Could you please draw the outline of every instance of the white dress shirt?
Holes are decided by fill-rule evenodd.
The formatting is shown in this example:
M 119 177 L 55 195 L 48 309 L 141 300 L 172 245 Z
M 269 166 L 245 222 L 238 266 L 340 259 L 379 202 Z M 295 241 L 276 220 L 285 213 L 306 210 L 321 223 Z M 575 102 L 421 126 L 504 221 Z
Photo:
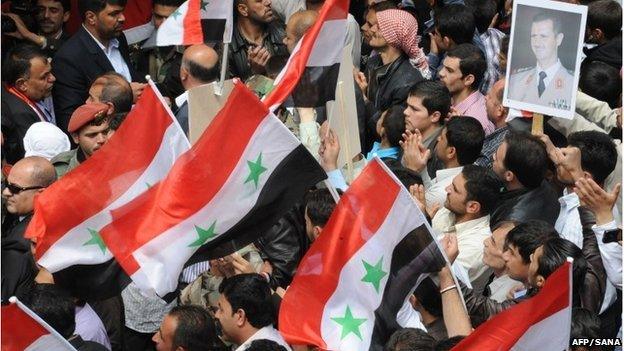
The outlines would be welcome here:
M 419 174 L 423 182 L 425 189 L 426 206 L 431 206 L 435 204 L 444 205 L 447 194 L 445 188 L 451 184 L 455 176 L 461 173 L 463 166 L 450 168 L 436 171 L 436 177 L 431 181 L 426 168 Z
M 555 224 L 555 228 L 562 238 L 564 238 L 570 241 L 582 249 L 583 247 L 583 230 L 578 209 L 580 204 L 580 202 L 577 194 L 573 192 L 568 192 L 568 189 L 565 189 L 562 197 L 559 198 L 560 206 L 560 212 Z
M 506 274 L 499 277 L 494 278 L 488 286 L 490 290 L 490 298 L 500 303 L 507 300 L 507 294 L 512 288 L 521 283 L 511 278 Z
M 608 278 L 611 283 L 621 290 L 622 288 L 622 246 L 616 242 L 610 243 L 604 243 L 602 242 L 605 231 L 617 229 L 616 221 L 613 221 L 599 226 L 595 225 L 592 228 L 596 236 L 597 241 L 603 264 Z
M 122 75 L 128 82 L 132 82 L 132 77 L 131 77 L 129 68 L 127 64 L 121 54 L 119 50 L 119 43 L 118 39 L 114 38 L 110 40 L 107 48 L 91 34 L 85 27 L 85 29 L 101 49 L 103 51 L 116 72 Z
M 293 351 L 290 347 L 284 340 L 280 333 L 271 325 L 264 327 L 260 329 L 234 351 L 243 351 L 247 349 L 251 343 L 255 340 L 259 340 L 264 339 L 273 341 L 284 347 L 289 351 Z
M 539 66 L 539 63 L 537 63 L 536 68 L 536 75 L 537 79 L 535 79 L 535 86 L 537 87 L 539 84 L 539 73 L 543 71 L 546 73 L 546 78 L 545 76 L 544 81 L 545 87 L 548 87 L 552 79 L 560 68 L 561 64 L 560 60 L 556 60 L 558 61 L 553 65 L 547 69 L 544 69 Z

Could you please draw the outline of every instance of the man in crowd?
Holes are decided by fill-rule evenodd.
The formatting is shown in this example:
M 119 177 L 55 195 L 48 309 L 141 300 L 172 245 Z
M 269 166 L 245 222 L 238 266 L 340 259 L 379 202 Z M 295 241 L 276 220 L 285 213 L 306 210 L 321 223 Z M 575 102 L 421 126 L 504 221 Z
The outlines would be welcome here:
M 89 95 L 85 103 L 111 103 L 112 113 L 120 113 L 129 112 L 132 107 L 133 98 L 130 84 L 119 73 L 113 72 L 109 72 L 100 76 L 94 81 L 89 90 Z
M 23 139 L 29 127 L 34 123 L 41 121 L 55 123 L 55 118 L 53 105 L 50 97 L 55 80 L 55 76 L 51 72 L 51 67 L 48 58 L 42 50 L 33 45 L 23 44 L 15 47 L 8 54 L 3 64 L 2 75 L 4 84 L 2 86 L 2 134 L 4 139 L 2 149 L 5 159 L 11 164 L 16 162 L 24 156 Z
M 58 51 L 53 62 L 53 72 L 59 79 L 56 84 L 53 93 L 56 102 L 55 107 L 59 128 L 67 130 L 71 113 L 86 100 L 89 87 L 96 78 L 102 74 L 110 71 L 114 71 L 122 75 L 132 86 L 134 101 L 139 96 L 145 84 L 135 83 L 140 79 L 129 62 L 128 46 L 122 31 L 122 27 L 125 20 L 123 13 L 126 0 L 84 0 L 79 3 L 79 10 L 84 23 L 76 34 L 66 42 L 62 49 Z
M 507 299 L 507 294 L 520 283 L 508 276 L 504 258 L 504 245 L 507 234 L 515 227 L 516 222 L 500 222 L 492 231 L 492 235 L 483 241 L 483 263 L 493 271 L 490 277 L 489 282 L 484 291 L 484 295 L 489 297 L 495 301 L 502 302 Z
M 229 46 L 229 72 L 231 77 L 238 77 L 244 81 L 255 74 L 266 74 L 265 65 L 270 57 L 276 55 L 288 55 L 287 49 L 283 42 L 285 35 L 284 29 L 275 22 L 270 0 L 235 0 L 234 16 L 235 20 L 232 41 Z
M 219 72 L 219 56 L 215 50 L 205 44 L 197 44 L 186 49 L 182 58 L 182 64 L 180 68 L 180 76 L 184 92 L 175 99 L 178 109 L 175 115 L 185 134 L 189 135 L 189 119 L 188 90 L 217 80 Z
M 504 79 L 496 82 L 485 97 L 486 103 L 486 109 L 488 120 L 494 125 L 495 130 L 485 138 L 480 156 L 475 162 L 475 164 L 491 168 L 493 160 L 492 157 L 502 142 L 509 131 L 509 127 L 506 121 L 508 113 L 508 108 L 503 105 L 503 101 L 505 81 Z
M 36 0 L 36 13 L 35 17 L 39 31 L 39 35 L 30 31 L 18 15 L 11 13 L 2 14 L 11 18 L 15 23 L 17 31 L 8 35 L 22 40 L 30 42 L 42 48 L 48 56 L 52 57 L 56 52 L 70 36 L 64 30 L 64 25 L 70 18 L 71 0 Z
M 461 44 L 448 51 L 443 61 L 442 68 L 439 73 L 440 80 L 444 83 L 451 93 L 454 112 L 461 116 L 469 116 L 479 120 L 487 136 L 494 131 L 494 126 L 487 117 L 485 98 L 483 94 L 479 91 L 479 87 L 483 79 L 486 68 L 486 61 L 481 51 L 475 46 L 471 44 Z
M 583 64 L 596 61 L 603 62 L 619 70 L 622 66 L 622 8 L 621 4 L 613 0 L 597 0 L 588 4 L 587 15 L 587 32 L 586 42 L 598 45 L 586 51 L 587 57 Z
M 213 319 L 205 309 L 199 306 L 191 305 L 175 306 L 164 318 L 158 332 L 155 333 L 152 339 L 155 344 L 156 351 L 178 351 L 225 350 L 225 347 L 217 336 L 215 325 Z
M 111 108 L 108 104 L 101 103 L 84 104 L 74 111 L 68 126 L 68 131 L 77 147 L 76 148 L 58 155 L 51 160 L 56 170 L 57 175 L 59 178 L 78 166 L 85 160 L 90 157 L 108 141 L 110 131 L 109 124 L 109 119 Z

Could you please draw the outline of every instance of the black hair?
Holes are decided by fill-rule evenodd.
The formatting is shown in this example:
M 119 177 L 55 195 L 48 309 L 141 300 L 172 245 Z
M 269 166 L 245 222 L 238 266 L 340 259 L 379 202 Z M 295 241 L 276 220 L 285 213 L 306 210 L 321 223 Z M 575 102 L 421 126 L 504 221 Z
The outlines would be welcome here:
M 274 320 L 274 310 L 271 298 L 271 290 L 268 282 L 261 276 L 255 273 L 249 274 L 241 274 L 233 276 L 224 280 L 219 287 L 219 291 L 232 306 L 232 314 L 236 313 L 240 308 L 245 312 L 245 316 L 249 323 L 255 328 L 259 329 L 272 324 Z
M 265 66 L 266 71 L 269 78 L 273 77 L 277 77 L 282 70 L 286 66 L 289 56 L 287 55 L 284 54 L 280 55 L 272 55 L 268 60 Z
M 325 188 L 318 189 L 309 191 L 305 196 L 304 201 L 307 214 L 311 222 L 315 226 L 324 227 L 327 223 L 336 205 L 336 204 L 329 190 Z M 340 189 L 336 189 L 340 196 L 342 192 Z
M 540 186 L 545 176 L 548 167 L 549 159 L 543 142 L 538 138 L 526 132 L 509 131 L 504 140 L 507 146 L 503 164 L 506 169 L 512 172 L 518 180 L 524 187 L 531 188 L 536 188 Z
M 128 114 L 127 112 L 120 112 L 116 113 L 113 113 L 109 118 L 109 128 L 114 131 L 117 131 L 122 123 L 124 121 Z
M 52 0 L 55 2 L 60 3 L 63 9 L 63 12 L 66 12 L 71 11 L 71 0 Z
M 552 11 L 545 10 L 541 10 L 540 12 L 535 15 L 532 19 L 531 23 L 535 23 L 550 20 L 553 24 L 553 28 L 555 35 L 562 33 L 562 27 L 561 20 L 558 15 L 558 14 Z
M 104 103 L 109 102 L 113 104 L 115 112 L 126 113 L 131 110 L 133 102 L 133 97 L 132 88 L 125 78 L 125 77 L 118 73 L 113 71 L 114 72 L 107 72 L 95 79 L 104 79 L 103 86 L 99 100 Z
M 2 67 L 2 78 L 5 83 L 10 86 L 14 85 L 21 78 L 30 79 L 31 60 L 35 58 L 40 58 L 47 61 L 47 56 L 42 49 L 32 44 L 19 44 L 11 49 L 7 54 Z
M 176 8 L 182 5 L 183 2 L 184 4 L 184 0 L 153 0 L 152 5 L 153 6 L 158 5 L 170 7 L 176 7 Z
M 570 335 L 571 350 L 576 350 L 572 343 L 573 339 L 595 339 L 600 337 L 601 322 L 599 317 L 594 313 L 582 307 L 573 307 L 572 312 L 572 321 Z
M 225 350 L 224 346 L 217 335 L 215 324 L 213 319 L 207 311 L 202 307 L 194 305 L 182 305 L 174 307 L 169 313 L 169 316 L 174 317 L 178 323 L 173 337 L 172 348 L 182 347 L 188 351 L 215 350 Z
M 97 14 L 106 8 L 107 5 L 118 6 L 126 7 L 127 0 L 79 0 L 78 3 L 78 7 L 79 13 L 83 21 L 86 17 L 86 13 L 89 11 Z
M 485 133 L 479 121 L 472 117 L 466 116 L 459 116 L 453 118 L 446 123 L 443 133 L 445 133 L 448 146 L 455 147 L 458 163 L 463 166 L 474 163 L 480 155 L 485 137 Z
M 472 11 L 474 17 L 476 28 L 479 33 L 483 33 L 487 31 L 493 19 L 497 12 L 497 5 L 496 1 L 492 0 L 474 0 L 470 1 L 467 1 L 466 4 Z
M 601 29 L 604 34 L 605 39 L 609 40 L 617 36 L 621 33 L 622 23 L 622 7 L 617 1 L 611 0 L 599 0 L 589 3 L 587 13 L 587 26 L 591 29 Z
M 218 62 L 211 68 L 207 68 L 191 60 L 184 59 L 182 64 L 187 68 L 190 75 L 196 79 L 204 83 L 209 83 L 214 81 L 218 79 L 220 72 L 220 66 Z
M 434 316 L 438 318 L 443 318 L 442 302 L 440 292 L 439 294 L 439 289 L 429 276 L 422 281 L 414 291 L 414 295 L 418 300 L 421 306 L 429 313 Z
M 271 340 L 265 339 L 253 340 L 250 345 L 244 350 L 249 351 L 287 351 L 287 349 L 276 342 Z
M 520 223 L 511 230 L 510 230 L 505 239 L 504 251 L 508 251 L 510 244 L 516 247 L 525 264 L 530 264 L 530 255 L 540 246 L 550 238 L 557 238 L 560 236 L 551 224 L 541 220 L 529 220 L 523 223 Z
M 477 201 L 480 205 L 480 214 L 485 215 L 490 214 L 496 207 L 500 193 L 501 183 L 494 172 L 490 168 L 469 164 L 462 169 L 462 174 L 466 181 L 465 185 L 467 193 L 466 201 Z
M 462 77 L 472 74 L 474 78 L 474 81 L 471 86 L 475 91 L 480 86 L 487 68 L 487 63 L 483 53 L 480 49 L 472 44 L 464 43 L 466 44 L 461 44 L 448 51 L 447 57 L 459 58 L 459 68 L 462 74 Z
M 422 105 L 426 108 L 429 115 L 430 115 L 437 111 L 440 112 L 440 118 L 438 124 L 443 124 L 445 118 L 449 112 L 452 104 L 451 95 L 447 87 L 440 81 L 434 81 L 424 80 L 426 81 L 421 81 L 413 85 L 410 89 L 409 96 L 414 96 L 420 98 L 422 101 Z
M 394 105 L 387 110 L 386 110 L 384 119 L 382 125 L 385 131 L 386 137 L 391 146 L 394 147 L 400 148 L 400 142 L 403 138 L 402 136 L 405 131 L 405 117 L 404 113 L 405 107 L 401 105 Z
M 466 336 L 461 335 L 457 335 L 446 339 L 445 340 L 441 340 L 435 345 L 434 350 L 435 351 L 449 351 L 451 350 L 463 340 Z
M 581 166 L 583 170 L 591 174 L 594 180 L 598 184 L 603 184 L 607 177 L 612 173 L 616 166 L 618 156 L 615 144 L 609 135 L 598 131 L 579 131 L 568 136 L 568 145 L 578 147 L 581 152 Z
M 573 293 L 577 294 L 583 290 L 584 286 L 585 277 L 588 267 L 588 265 L 581 249 L 569 240 L 559 237 L 554 237 L 544 241 L 542 248 L 543 251 L 541 256 L 538 260 L 538 264 L 537 273 L 546 279 L 556 270 L 565 263 L 568 257 L 573 258 L 572 276 L 573 286 Z
M 434 10 L 435 26 L 442 37 L 449 37 L 457 45 L 471 42 L 476 28 L 473 14 L 465 5 L 459 4 L 453 4 L 440 9 Z
M 368 7 L 367 11 L 381 12 L 382 11 L 392 9 L 398 9 L 397 4 L 392 1 L 380 1 L 382 2 L 375 3 Z
M 418 173 L 401 165 L 400 161 L 388 158 L 383 160 L 390 169 L 394 175 L 398 178 L 401 183 L 407 190 L 412 185 L 416 184 L 423 185 L 422 179 Z
M 612 66 L 601 61 L 592 61 L 582 65 L 579 82 L 579 89 L 588 95 L 600 100 L 608 103 L 611 108 L 616 108 L 618 104 L 622 91 L 622 81 L 619 70 Z
M 387 342 L 384 348 L 385 351 L 428 351 L 432 350 L 436 342 L 434 338 L 426 332 L 420 329 L 412 328 L 404 328 L 393 333 Z
M 67 339 L 73 335 L 75 330 L 75 305 L 70 295 L 55 284 L 35 284 L 30 294 L 28 307 L 62 336 Z

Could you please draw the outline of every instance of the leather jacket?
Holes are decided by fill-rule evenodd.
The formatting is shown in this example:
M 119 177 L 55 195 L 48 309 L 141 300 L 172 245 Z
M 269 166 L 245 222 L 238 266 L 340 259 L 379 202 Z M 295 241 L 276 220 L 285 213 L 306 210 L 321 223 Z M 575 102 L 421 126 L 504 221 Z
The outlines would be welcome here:
M 559 197 L 557 193 L 547 181 L 543 181 L 539 187 L 534 189 L 522 189 L 510 191 L 501 194 L 501 201 L 499 206 L 495 209 L 491 215 L 491 227 L 495 227 L 499 223 L 503 221 L 512 220 L 521 222 L 532 219 L 543 220 L 554 226 L 560 210 Z

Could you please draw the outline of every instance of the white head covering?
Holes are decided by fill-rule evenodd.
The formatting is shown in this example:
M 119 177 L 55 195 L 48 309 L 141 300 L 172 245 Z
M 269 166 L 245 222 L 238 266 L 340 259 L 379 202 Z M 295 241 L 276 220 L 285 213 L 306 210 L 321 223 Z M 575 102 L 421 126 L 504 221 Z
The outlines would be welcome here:
M 32 156 L 40 156 L 49 160 L 62 152 L 70 150 L 70 143 L 66 134 L 53 124 L 48 122 L 36 122 L 29 127 L 23 140 L 25 152 L 25 157 Z

